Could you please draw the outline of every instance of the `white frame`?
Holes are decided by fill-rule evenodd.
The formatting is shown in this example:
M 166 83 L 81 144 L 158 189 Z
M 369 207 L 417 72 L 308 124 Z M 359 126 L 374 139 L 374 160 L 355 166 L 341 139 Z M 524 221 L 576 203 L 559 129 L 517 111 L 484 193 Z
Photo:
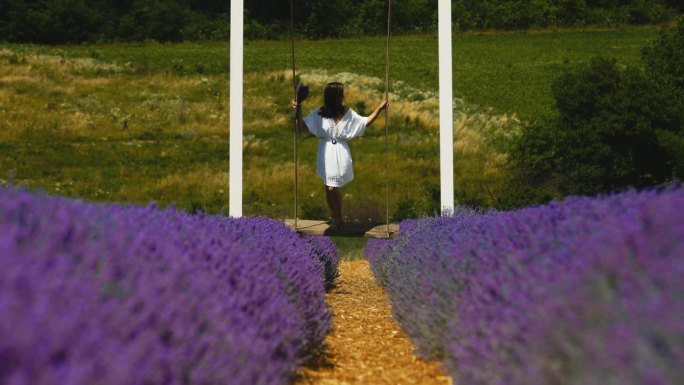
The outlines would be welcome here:
M 453 118 L 452 45 L 451 0 L 439 0 L 438 5 L 439 56 L 439 88 L 440 110 L 440 174 L 441 206 L 443 214 L 453 212 L 454 206 L 454 182 L 453 151 Z
M 229 168 L 229 216 L 238 218 L 242 216 L 243 168 L 243 73 L 243 58 L 244 4 L 243 0 L 231 0 L 230 55 L 230 129 Z
M 242 150 L 243 132 L 243 62 L 244 0 L 231 0 L 230 73 L 230 115 L 229 216 L 234 217 L 242 217 L 243 165 L 243 154 Z M 453 134 L 452 45 L 451 0 L 438 0 L 439 61 L 440 134 L 440 173 L 441 207 L 443 215 L 454 211 Z

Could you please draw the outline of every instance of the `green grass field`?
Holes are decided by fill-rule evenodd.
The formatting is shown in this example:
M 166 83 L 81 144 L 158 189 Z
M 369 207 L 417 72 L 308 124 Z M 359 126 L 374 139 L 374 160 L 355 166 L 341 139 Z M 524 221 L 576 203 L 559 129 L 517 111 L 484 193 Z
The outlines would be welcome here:
M 93 201 L 144 203 L 155 201 L 162 207 L 173 204 L 180 208 L 215 213 L 228 212 L 228 78 L 229 48 L 226 43 L 168 44 L 151 43 L 125 45 L 88 45 L 55 47 L 0 45 L 0 182 Z M 454 36 L 454 87 L 457 100 L 454 142 L 457 202 L 489 206 L 506 185 L 507 142 L 526 124 L 553 111 L 549 84 L 562 67 L 586 61 L 598 53 L 616 58 L 621 65 L 639 64 L 640 49 L 657 35 L 656 27 L 607 31 L 586 31 L 464 35 Z M 397 36 L 393 41 L 390 159 L 391 216 L 395 219 L 436 213 L 438 205 L 437 36 Z M 289 42 L 256 42 L 245 45 L 245 214 L 281 218 L 293 216 L 292 140 L 289 101 L 291 97 Z M 345 80 L 349 105 L 361 112 L 369 112 L 383 95 L 384 38 L 297 41 L 297 60 L 303 81 L 311 85 L 314 95 L 307 108 L 318 106 L 322 86 L 330 79 Z M 343 190 L 345 210 L 350 220 L 382 219 L 385 213 L 383 120 L 379 120 L 366 136 L 352 142 L 357 179 Z M 328 216 L 322 186 L 315 174 L 316 138 L 300 137 L 300 216 L 314 219 Z
M 658 27 L 643 27 L 617 30 L 593 31 L 567 31 L 515 32 L 503 34 L 456 34 L 453 40 L 454 94 L 468 103 L 493 108 L 502 113 L 515 113 L 530 119 L 549 112 L 552 102 L 548 85 L 563 65 L 585 62 L 599 54 L 614 58 L 624 64 L 638 63 L 641 48 L 657 36 Z M 229 46 L 225 43 L 187 44 L 164 44 L 150 43 L 137 45 L 59 47 L 45 52 L 62 54 L 67 57 L 90 57 L 123 64 L 128 62 L 140 73 L 167 71 L 174 73 L 223 74 L 228 72 Z M 304 41 L 296 41 L 297 67 L 302 70 L 325 69 L 330 73 L 349 72 L 383 78 L 385 69 L 385 38 L 380 38 Z M 438 48 L 436 35 L 396 36 L 392 41 L 392 78 L 416 88 L 434 91 L 438 90 Z M 245 72 L 266 72 L 291 68 L 290 41 L 256 41 L 245 44 Z

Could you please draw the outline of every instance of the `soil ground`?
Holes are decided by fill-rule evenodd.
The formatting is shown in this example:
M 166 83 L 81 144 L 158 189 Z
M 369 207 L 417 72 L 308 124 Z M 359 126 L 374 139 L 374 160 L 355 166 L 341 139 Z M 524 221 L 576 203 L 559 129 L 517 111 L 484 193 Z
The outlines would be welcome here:
M 341 261 L 339 268 L 340 274 L 337 281 L 337 287 L 328 293 L 327 300 L 333 312 L 333 330 L 326 339 L 327 347 L 311 364 L 301 369 L 295 385 L 350 385 L 355 384 L 390 385 L 451 385 L 451 380 L 442 370 L 439 363 L 424 361 L 414 354 L 414 347 L 408 337 L 392 317 L 388 298 L 384 290 L 375 282 L 367 260 Z

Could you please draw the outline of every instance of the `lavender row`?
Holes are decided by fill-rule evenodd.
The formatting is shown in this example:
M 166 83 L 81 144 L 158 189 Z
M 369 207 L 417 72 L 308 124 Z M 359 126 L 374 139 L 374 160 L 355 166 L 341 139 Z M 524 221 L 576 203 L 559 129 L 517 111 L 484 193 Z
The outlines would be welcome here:
M 444 360 L 445 366 L 458 384 L 625 384 L 682 384 L 684 377 L 684 188 L 665 191 L 631 192 L 600 198 L 573 198 L 543 206 L 508 212 L 475 213 L 466 210 L 449 217 L 421 219 L 403 222 L 401 236 L 393 241 L 371 240 L 365 250 L 377 280 L 388 290 L 395 316 L 426 358 Z
M 337 256 L 333 243 L 326 239 L 302 239 L 282 224 L 268 219 L 233 219 L 189 214 L 157 208 L 91 204 L 0 188 L 0 384 L 74 384 L 286 384 L 309 353 L 320 346 L 331 325 L 331 316 L 325 302 L 325 288 L 337 274 Z

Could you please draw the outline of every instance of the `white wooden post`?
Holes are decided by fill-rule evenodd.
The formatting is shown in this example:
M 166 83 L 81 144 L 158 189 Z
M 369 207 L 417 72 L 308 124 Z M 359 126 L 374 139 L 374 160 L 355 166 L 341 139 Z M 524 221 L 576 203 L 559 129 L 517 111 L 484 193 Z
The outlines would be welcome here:
M 243 137 L 243 54 L 244 0 L 231 0 L 230 54 L 230 135 L 229 158 L 229 216 L 238 218 L 242 216 L 243 162 L 243 153 L 242 149 Z
M 440 111 L 440 174 L 441 196 L 441 208 L 443 212 L 452 212 L 454 208 L 454 178 L 453 155 L 453 102 L 452 79 L 452 47 L 451 0 L 439 0 L 438 5 L 439 56 L 439 89 Z

